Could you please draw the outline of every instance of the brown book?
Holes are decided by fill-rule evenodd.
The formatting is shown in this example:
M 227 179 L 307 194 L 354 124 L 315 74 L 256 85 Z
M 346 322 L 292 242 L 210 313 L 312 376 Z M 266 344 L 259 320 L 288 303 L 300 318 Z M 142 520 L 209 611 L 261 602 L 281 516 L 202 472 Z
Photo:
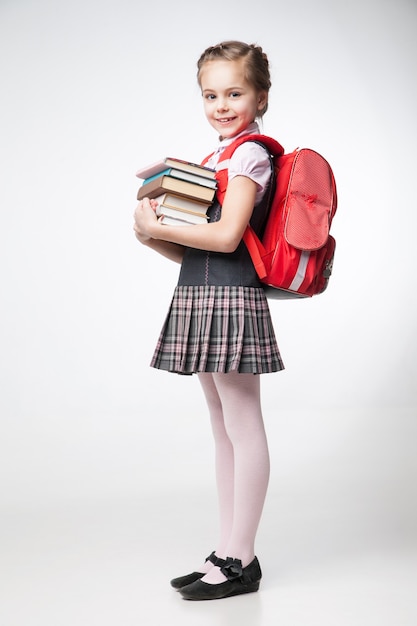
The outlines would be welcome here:
M 215 189 L 214 189 L 179 179 L 174 178 L 168 175 L 162 175 L 141 186 L 138 191 L 137 198 L 139 200 L 143 199 L 144 197 L 155 198 L 165 192 L 171 192 L 191 198 L 197 199 L 210 202 L 213 200 L 215 193 Z
M 215 180 L 216 173 L 214 169 L 183 160 L 171 157 L 167 157 L 157 162 L 140 169 L 136 173 L 137 177 L 145 179 L 155 175 L 165 170 L 170 167 L 187 172 L 193 173 L 203 177 Z
M 193 213 L 206 214 L 207 210 L 211 204 L 211 202 L 205 202 L 170 193 L 165 193 L 155 198 L 159 205 L 163 205 L 178 210 L 189 211 Z
M 166 218 L 175 219 L 176 221 L 189 223 L 194 224 L 203 224 L 207 223 L 208 219 L 206 215 L 200 213 L 196 213 L 189 211 L 181 210 L 166 206 L 162 204 L 157 207 L 156 211 L 156 215 L 159 217 L 163 215 Z M 166 219 L 162 219 L 162 223 L 172 223 Z

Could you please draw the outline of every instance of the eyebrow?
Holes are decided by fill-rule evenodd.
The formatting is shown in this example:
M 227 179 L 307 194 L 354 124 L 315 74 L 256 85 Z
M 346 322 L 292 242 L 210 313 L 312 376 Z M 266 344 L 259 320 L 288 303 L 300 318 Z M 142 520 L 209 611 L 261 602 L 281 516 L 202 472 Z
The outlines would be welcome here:
M 242 86 L 232 86 L 226 88 L 225 91 L 242 90 L 245 88 Z M 204 93 L 205 92 L 213 92 L 217 90 L 213 88 L 207 88 L 201 91 Z

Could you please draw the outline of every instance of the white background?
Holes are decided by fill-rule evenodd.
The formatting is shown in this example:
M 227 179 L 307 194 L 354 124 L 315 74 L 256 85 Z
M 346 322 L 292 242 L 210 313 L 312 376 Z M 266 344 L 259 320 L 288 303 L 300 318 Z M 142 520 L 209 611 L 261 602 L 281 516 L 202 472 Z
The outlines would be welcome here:
M 166 155 L 199 161 L 216 146 L 217 138 L 205 120 L 195 76 L 197 59 L 206 46 L 231 38 L 260 43 L 270 58 L 273 85 L 262 131 L 278 139 L 288 152 L 298 146 L 313 147 L 331 161 L 338 185 L 339 207 L 331 228 L 337 242 L 334 270 L 327 293 L 307 301 L 270 303 L 286 371 L 262 378 L 265 416 L 272 454 L 271 489 L 318 496 L 328 491 L 348 498 L 350 510 L 372 496 L 374 509 L 395 515 L 396 530 L 414 538 L 417 416 L 415 215 L 416 209 L 416 46 L 417 7 L 414 0 L 322 0 L 211 2 L 206 5 L 185 1 L 147 4 L 130 0 L 104 1 L 0 0 L 1 115 L 0 120 L 0 386 L 0 498 L 5 511 L 57 502 L 139 497 L 182 488 L 212 489 L 212 446 L 205 407 L 197 379 L 154 371 L 148 366 L 176 281 L 178 268 L 139 245 L 132 232 L 132 218 L 139 181 L 135 169 Z

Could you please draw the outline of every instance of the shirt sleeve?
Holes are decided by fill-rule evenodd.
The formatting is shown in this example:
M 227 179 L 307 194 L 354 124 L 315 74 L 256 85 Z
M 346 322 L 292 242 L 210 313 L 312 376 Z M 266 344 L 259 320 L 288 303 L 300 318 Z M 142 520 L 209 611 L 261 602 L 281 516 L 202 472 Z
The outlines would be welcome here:
M 230 160 L 228 171 L 229 181 L 236 176 L 244 176 L 249 178 L 255 182 L 257 186 L 256 203 L 260 201 L 271 177 L 271 164 L 269 156 L 265 148 L 257 143 L 249 141 L 240 145 L 233 154 Z

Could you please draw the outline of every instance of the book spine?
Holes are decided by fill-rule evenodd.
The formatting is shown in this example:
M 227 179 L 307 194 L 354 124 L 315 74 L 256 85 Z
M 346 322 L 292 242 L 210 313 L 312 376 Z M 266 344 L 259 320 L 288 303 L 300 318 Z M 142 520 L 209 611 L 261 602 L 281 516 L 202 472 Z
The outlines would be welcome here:
M 183 213 L 199 216 L 203 216 L 204 217 L 206 213 L 206 211 L 195 211 L 191 209 L 182 207 L 179 207 L 171 204 L 167 202 L 168 203 L 161 203 L 160 206 L 164 207 L 171 210 L 172 211 L 177 211 Z
M 200 176 L 196 174 L 172 168 L 168 168 L 163 171 L 153 175 L 145 179 L 142 184 L 144 185 L 149 183 L 161 176 L 169 176 L 176 179 L 182 180 L 214 189 L 217 187 L 217 181 Z
M 183 196 L 197 200 L 207 201 L 211 202 L 213 199 L 215 194 L 215 190 L 186 181 L 167 176 L 163 176 L 157 178 L 149 183 L 143 185 L 138 189 L 137 199 L 139 200 L 146 196 L 153 198 L 160 195 L 165 192 L 168 192 Z
M 208 178 L 215 179 L 216 170 L 212 168 L 187 161 L 182 160 L 171 157 L 167 157 L 165 160 L 166 164 L 172 167 L 184 170 L 185 171 L 192 172 L 197 174 Z
M 159 204 L 156 210 L 156 215 L 159 216 L 166 214 L 173 217 L 178 215 L 178 219 L 187 219 L 187 215 L 191 219 L 195 219 L 202 223 L 206 222 L 208 219 L 207 215 L 203 213 L 199 213 L 184 209 L 182 209 L 163 204 Z
M 198 213 L 206 213 L 208 209 L 211 204 L 211 201 L 206 201 L 189 198 L 187 198 L 184 196 L 173 193 L 165 193 L 155 198 L 158 203 L 167 206 L 171 207 L 175 209 L 183 209 L 192 211 Z
M 153 175 L 148 177 L 149 178 L 144 179 L 142 185 L 143 185 L 147 184 L 160 177 L 165 175 L 169 175 L 171 171 L 171 168 L 168 168 Z
M 214 189 L 217 187 L 217 181 L 212 179 L 207 178 L 194 173 L 182 171 L 183 170 L 177 170 L 173 168 L 170 172 L 166 173 L 170 176 L 176 178 Z

